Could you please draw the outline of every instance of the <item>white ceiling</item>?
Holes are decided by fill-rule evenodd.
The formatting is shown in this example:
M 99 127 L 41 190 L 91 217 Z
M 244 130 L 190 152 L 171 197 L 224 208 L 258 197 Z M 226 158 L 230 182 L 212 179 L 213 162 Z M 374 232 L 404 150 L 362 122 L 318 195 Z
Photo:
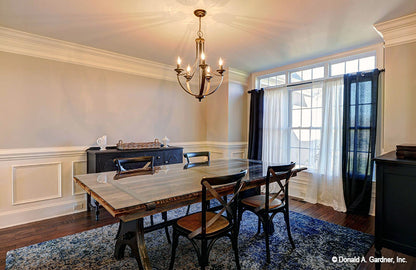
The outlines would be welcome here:
M 206 39 L 207 63 L 215 64 L 220 55 L 225 59 L 225 65 L 248 72 L 262 70 L 381 42 L 382 40 L 372 28 L 373 24 L 416 12 L 416 0 L 233 0 L 157 0 L 152 1 L 132 0 L 28 0 L 24 1 L 8 0 L 0 0 L 0 26 L 107 50 L 131 56 L 173 65 L 178 55 L 184 56 L 184 63 L 191 62 L 194 55 L 194 41 L 198 25 L 197 19 L 193 14 L 193 9 L 202 8 L 207 9 L 207 15 L 202 21 L 204 35 Z

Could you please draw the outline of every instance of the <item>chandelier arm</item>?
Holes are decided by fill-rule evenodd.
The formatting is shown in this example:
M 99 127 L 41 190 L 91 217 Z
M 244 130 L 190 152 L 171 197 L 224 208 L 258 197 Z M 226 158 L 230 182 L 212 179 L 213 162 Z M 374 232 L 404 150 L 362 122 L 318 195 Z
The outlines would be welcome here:
M 208 94 L 210 89 L 211 84 L 210 80 L 209 82 L 208 80 L 206 90 L 204 91 L 204 95 L 205 97 L 207 92 Z
M 223 80 L 223 77 L 221 77 L 221 80 L 218 85 L 212 92 L 205 94 L 205 96 L 208 96 L 212 94 L 217 91 L 222 84 Z
M 199 95 L 194 94 L 191 89 L 190 87 L 190 83 L 189 82 L 191 81 L 186 81 L 186 86 L 188 90 L 189 93 L 191 93 L 191 95 L 195 96 L 195 97 Z
M 204 70 L 203 70 L 201 82 L 200 86 L 199 95 L 199 96 L 203 96 L 205 88 L 205 82 L 206 78 L 204 72 Z
M 188 91 L 189 87 L 189 83 L 187 80 L 187 87 L 188 89 L 185 88 L 180 80 L 179 76 L 177 76 L 177 79 L 179 84 L 184 91 L 189 94 L 195 97 L 198 95 L 193 94 L 189 89 Z
M 198 68 L 198 60 L 200 59 L 196 58 L 194 64 L 193 63 L 192 68 L 193 72 L 191 77 L 193 78 L 193 77 L 195 73 Z

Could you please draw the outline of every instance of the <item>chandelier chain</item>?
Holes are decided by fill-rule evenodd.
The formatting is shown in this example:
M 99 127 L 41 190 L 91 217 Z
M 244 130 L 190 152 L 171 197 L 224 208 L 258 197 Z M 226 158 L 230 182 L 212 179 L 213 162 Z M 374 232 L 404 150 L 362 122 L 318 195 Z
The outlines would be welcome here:
M 201 30 L 201 17 L 199 17 L 199 29 L 197 33 L 198 37 L 201 38 L 203 37 L 203 32 Z

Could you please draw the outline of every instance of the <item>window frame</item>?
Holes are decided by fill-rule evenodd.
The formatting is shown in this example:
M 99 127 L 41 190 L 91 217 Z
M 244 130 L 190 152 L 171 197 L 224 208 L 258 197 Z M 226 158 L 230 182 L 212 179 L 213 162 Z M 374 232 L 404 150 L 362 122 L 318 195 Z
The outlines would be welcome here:
M 354 54 L 347 56 L 336 58 L 330 60 L 318 62 L 313 64 L 305 65 L 294 68 L 288 69 L 283 71 L 275 72 L 259 75 L 255 77 L 255 87 L 258 89 L 262 88 L 265 89 L 271 89 L 279 87 L 288 87 L 299 84 L 303 84 L 310 83 L 318 81 L 323 81 L 328 79 L 335 78 L 343 77 L 345 73 L 346 63 L 348 61 L 359 60 L 363 58 L 374 56 L 374 68 L 377 68 L 377 62 L 378 58 L 377 54 L 377 50 L 373 49 L 365 52 Z M 285 75 L 285 84 L 275 85 L 271 86 L 261 87 L 260 81 L 263 79 L 281 75 Z M 311 69 L 311 80 L 302 80 L 298 82 L 291 82 L 291 73 L 306 70 Z M 339 75 L 331 76 L 331 65 L 344 62 L 344 73 Z M 319 67 L 324 67 L 324 77 L 317 79 L 313 79 L 313 69 Z M 364 72 L 369 70 L 359 71 L 357 72 Z
M 328 71 L 327 69 L 328 78 L 336 78 L 343 77 L 346 72 L 346 62 L 356 60 L 360 61 L 359 60 L 363 58 L 374 56 L 374 68 L 377 68 L 377 55 L 375 49 L 374 51 L 370 51 L 363 53 L 352 55 L 345 57 L 335 59 L 328 61 Z M 332 65 L 341 63 L 344 62 L 344 73 L 342 74 L 332 76 L 331 73 L 331 67 Z M 370 70 L 359 71 L 359 65 L 358 67 L 358 71 L 353 73 L 369 71 Z

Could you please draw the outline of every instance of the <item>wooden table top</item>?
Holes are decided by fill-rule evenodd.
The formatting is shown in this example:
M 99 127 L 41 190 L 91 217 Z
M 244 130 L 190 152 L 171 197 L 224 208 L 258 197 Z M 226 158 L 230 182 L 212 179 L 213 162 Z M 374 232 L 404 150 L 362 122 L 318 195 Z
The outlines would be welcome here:
M 115 217 L 118 217 L 124 221 L 128 221 L 198 202 L 201 200 L 201 181 L 203 177 L 208 177 L 232 174 L 247 169 L 248 173 L 244 179 L 247 183 L 247 188 L 257 186 L 262 182 L 267 174 L 267 169 L 268 165 L 277 165 L 265 162 L 241 159 L 213 160 L 209 166 L 193 167 L 188 169 L 184 169 L 184 164 L 174 164 L 157 168 L 154 174 L 132 176 L 113 181 L 116 171 L 81 175 L 74 176 L 74 181 L 77 183 Z M 218 189 L 219 193 L 224 195 L 232 192 L 232 186 L 225 186 Z

